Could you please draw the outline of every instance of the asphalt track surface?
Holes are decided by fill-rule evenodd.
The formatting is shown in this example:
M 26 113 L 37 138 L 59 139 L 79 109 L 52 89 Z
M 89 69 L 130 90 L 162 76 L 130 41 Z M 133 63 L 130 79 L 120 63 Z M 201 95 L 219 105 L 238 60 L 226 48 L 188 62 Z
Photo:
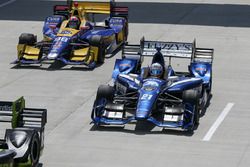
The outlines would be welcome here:
M 122 128 L 111 127 L 107 128 L 96 128 L 89 124 L 91 111 L 98 85 L 109 83 L 115 59 L 120 56 L 119 52 L 116 56 L 106 60 L 105 64 L 92 71 L 59 64 L 28 67 L 22 68 L 16 68 L 8 64 L 16 58 L 16 46 L 20 33 L 25 32 L 36 33 L 41 40 L 41 31 L 44 17 L 52 13 L 52 6 L 57 3 L 62 4 L 62 1 L 17 0 L 0 7 L 0 90 L 1 100 L 12 100 L 24 95 L 28 107 L 40 107 L 48 109 L 48 123 L 46 127 L 45 144 L 45 149 L 40 161 L 44 167 L 97 167 L 101 166 L 120 167 L 182 166 L 223 167 L 250 167 L 250 112 L 249 101 L 250 68 L 249 64 L 250 60 L 250 3 L 242 0 L 238 1 L 215 0 L 211 1 L 202 0 L 190 0 L 187 4 L 185 0 L 172 1 L 140 2 L 128 1 L 120 3 L 130 6 L 130 21 L 129 43 L 138 43 L 142 35 L 151 40 L 185 41 L 190 42 L 196 37 L 198 47 L 206 47 L 215 49 L 213 69 L 213 95 L 208 108 L 201 118 L 200 124 L 193 134 L 172 130 L 163 130 L 148 124 L 143 125 L 129 124 Z M 8 2 L 8 0 L 1 0 L 0 5 Z

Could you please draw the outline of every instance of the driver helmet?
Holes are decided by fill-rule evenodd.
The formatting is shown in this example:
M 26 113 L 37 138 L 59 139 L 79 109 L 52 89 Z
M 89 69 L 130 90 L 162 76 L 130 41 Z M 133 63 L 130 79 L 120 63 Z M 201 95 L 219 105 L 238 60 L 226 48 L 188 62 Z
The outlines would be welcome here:
M 74 16 L 71 16 L 69 20 L 68 25 L 69 28 L 78 29 L 79 25 L 80 25 L 80 21 L 78 17 Z
M 163 72 L 163 68 L 161 64 L 157 63 L 153 63 L 150 68 L 150 74 L 151 76 L 160 78 L 162 76 Z

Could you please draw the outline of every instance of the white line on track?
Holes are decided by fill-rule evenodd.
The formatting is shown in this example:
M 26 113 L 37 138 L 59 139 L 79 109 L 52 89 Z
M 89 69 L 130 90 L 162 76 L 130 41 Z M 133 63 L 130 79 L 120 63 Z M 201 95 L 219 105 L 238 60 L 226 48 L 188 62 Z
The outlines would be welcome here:
M 222 112 L 214 123 L 206 134 L 202 140 L 205 141 L 210 141 L 210 140 L 215 132 L 216 130 L 225 118 L 226 116 L 232 108 L 234 105 L 234 103 L 228 103 Z
M 17 0 L 10 0 L 4 3 L 0 4 L 0 8 L 10 4 L 16 1 Z

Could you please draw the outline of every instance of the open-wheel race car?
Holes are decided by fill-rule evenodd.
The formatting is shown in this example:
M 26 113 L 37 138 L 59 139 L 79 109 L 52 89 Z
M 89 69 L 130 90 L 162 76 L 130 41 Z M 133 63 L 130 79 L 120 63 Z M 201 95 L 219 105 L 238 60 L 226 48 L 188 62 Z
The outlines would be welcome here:
M 113 86 L 107 85 L 101 85 L 98 89 L 91 116 L 92 122 L 97 125 L 122 125 L 134 121 L 147 121 L 151 122 L 157 126 L 165 128 L 178 128 L 189 131 L 193 131 L 196 126 L 199 122 L 200 114 L 201 110 L 205 107 L 211 93 L 212 79 L 212 73 L 213 49 L 201 48 L 196 48 L 196 42 L 191 43 L 175 42 L 146 41 L 142 38 L 140 45 L 126 45 L 122 51 L 122 59 L 117 59 L 112 76 L 114 82 Z M 171 67 L 171 58 L 185 58 L 191 60 L 188 68 L 189 72 L 177 72 Z M 148 67 L 141 68 L 143 60 L 146 56 L 152 57 L 152 64 Z M 165 65 L 164 57 L 169 58 L 169 64 Z
M 24 33 L 20 35 L 17 50 L 17 59 L 12 63 L 17 65 L 30 64 L 40 64 L 44 61 L 54 62 L 55 59 L 69 65 L 83 65 L 94 69 L 98 63 L 100 64 L 104 62 L 106 54 L 111 54 L 122 45 L 126 42 L 128 34 L 128 7 L 118 7 L 114 1 L 103 2 L 93 1 L 68 1 L 68 5 L 58 5 L 54 6 L 54 15 L 47 17 L 45 20 L 43 28 L 43 40 L 38 42 L 37 41 L 37 36 L 29 33 Z
M 0 139 L 0 166 L 6 167 L 4 166 L 13 167 L 11 166 L 20 167 L 36 167 L 39 163 L 39 159 L 41 154 L 44 147 L 44 135 L 45 125 L 47 121 L 47 109 L 29 108 L 25 108 L 25 101 L 23 97 L 22 97 L 17 100 L 13 102 L 7 101 L 0 101 L 0 122 L 4 122 L 11 123 L 11 128 L 6 130 L 4 139 Z

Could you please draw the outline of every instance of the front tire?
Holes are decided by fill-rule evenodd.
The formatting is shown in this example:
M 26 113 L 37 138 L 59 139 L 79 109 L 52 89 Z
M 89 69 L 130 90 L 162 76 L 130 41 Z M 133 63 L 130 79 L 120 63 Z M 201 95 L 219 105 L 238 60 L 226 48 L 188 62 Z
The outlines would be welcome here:
M 35 34 L 26 33 L 22 33 L 19 37 L 19 41 L 18 44 L 22 44 L 33 45 L 37 42 L 37 36 L 33 35 Z
M 186 90 L 183 92 L 182 99 L 186 102 L 194 104 L 198 103 L 196 102 L 199 101 L 200 95 L 199 91 L 195 89 L 189 89 L 191 90 Z
M 112 87 L 108 85 L 100 85 L 98 88 L 95 101 L 94 104 L 91 116 L 92 120 L 95 120 L 96 117 L 101 117 L 102 114 L 104 110 L 105 105 L 109 102 L 112 102 L 113 100 L 114 95 L 114 91 L 113 87 Z M 98 108 L 96 107 L 99 106 Z
M 104 98 L 108 101 L 112 101 L 114 96 L 114 88 L 108 85 L 100 85 L 97 91 L 96 100 L 103 98 Z

